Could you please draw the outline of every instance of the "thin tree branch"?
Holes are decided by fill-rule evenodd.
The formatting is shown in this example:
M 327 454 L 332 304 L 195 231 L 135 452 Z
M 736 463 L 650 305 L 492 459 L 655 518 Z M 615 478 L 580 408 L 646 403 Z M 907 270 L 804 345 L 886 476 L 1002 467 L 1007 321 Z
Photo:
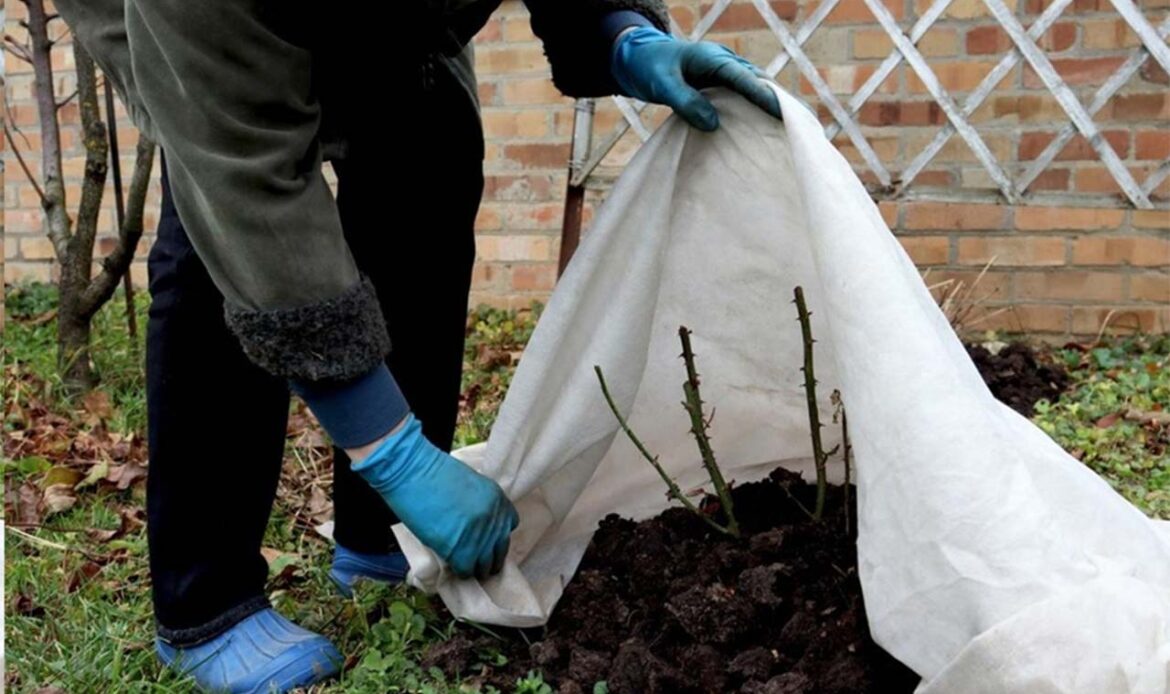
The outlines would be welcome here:
M 73 100 L 79 96 L 79 90 L 75 90 L 62 100 L 56 103 L 56 108 L 59 110 L 70 103 Z
M 690 340 L 691 331 L 681 325 L 678 332 L 682 346 L 682 357 L 686 367 L 687 379 L 683 385 L 685 400 L 683 404 L 691 420 L 691 431 L 698 445 L 702 462 L 708 473 L 727 518 L 729 534 L 739 537 L 738 523 L 734 514 L 733 501 L 729 488 L 717 463 L 707 432 L 709 421 L 703 414 L 703 403 L 700 392 L 700 381 L 695 364 L 695 359 Z
M 28 46 L 20 43 L 12 36 L 8 35 L 4 36 L 5 44 L 5 49 L 15 57 L 29 63 L 32 63 L 32 57 Z
M 12 132 L 8 126 L 7 116 L 4 120 L 4 134 L 19 164 L 26 176 L 29 182 L 33 187 L 39 198 L 43 207 L 45 205 L 46 197 L 44 192 L 13 139 Z
M 112 295 L 120 278 L 127 272 L 133 260 L 137 245 L 144 232 L 144 207 L 149 188 L 156 149 L 154 143 L 140 134 L 137 148 L 135 165 L 127 193 L 126 212 L 115 247 L 102 262 L 102 270 L 91 282 L 83 294 L 82 303 L 87 315 L 93 315 Z
M 93 60 L 78 41 L 73 46 L 76 65 L 80 112 L 85 159 L 81 194 L 71 246 L 71 262 L 76 264 L 75 269 L 78 277 L 83 279 L 82 286 L 87 285 L 92 272 L 93 253 L 108 170 L 109 146 L 105 126 L 101 119 L 100 104 L 96 87 L 96 68 Z M 88 307 L 83 302 L 79 307 L 80 315 L 86 315 Z
M 54 247 L 58 260 L 64 263 L 68 257 L 68 246 L 71 235 L 71 223 L 67 212 L 65 189 L 62 173 L 62 154 L 51 58 L 51 46 L 47 30 L 48 16 L 45 9 L 45 0 L 24 0 L 28 8 L 27 28 L 31 45 L 35 98 L 38 108 L 42 146 L 43 206 L 45 213 L 45 224 L 47 233 Z
M 599 364 L 594 366 L 604 396 L 607 403 L 623 431 L 643 457 L 649 462 L 666 484 L 668 489 L 668 497 L 680 501 L 687 509 L 700 517 L 709 525 L 723 534 L 731 534 L 728 528 L 722 526 L 696 506 L 687 498 L 677 484 L 662 467 L 658 460 L 657 456 L 652 455 L 630 427 L 618 408 L 611 395 Z
M 820 520 L 823 515 L 827 485 L 826 461 L 828 456 L 824 450 L 821 435 L 821 428 L 816 393 L 816 383 L 813 355 L 813 345 L 815 341 L 812 337 L 810 315 L 806 305 L 802 287 L 798 286 L 793 290 L 798 313 L 798 318 L 801 327 L 803 347 L 803 368 L 808 414 L 817 480 L 817 495 L 813 515 L 816 520 Z

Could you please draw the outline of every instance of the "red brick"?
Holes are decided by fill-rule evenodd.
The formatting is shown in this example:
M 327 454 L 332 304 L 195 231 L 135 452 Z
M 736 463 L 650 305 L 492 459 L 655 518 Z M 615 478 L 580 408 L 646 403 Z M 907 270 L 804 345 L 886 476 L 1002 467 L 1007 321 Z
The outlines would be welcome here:
M 507 205 L 504 209 L 504 227 L 509 230 L 528 229 L 538 229 L 559 230 L 562 223 L 564 210 L 562 201 L 548 203 L 514 203 Z
M 1170 305 L 1170 273 L 1145 273 L 1132 275 L 1129 278 L 1130 282 L 1128 299 L 1138 301 L 1152 301 Z
M 25 260 L 46 260 L 55 259 L 56 255 L 53 245 L 47 237 L 43 236 L 20 238 L 20 257 Z
M 1125 57 L 1114 57 L 1073 58 L 1055 59 L 1051 61 L 1053 66 L 1065 82 L 1071 86 L 1090 85 L 1100 84 L 1113 75 L 1124 61 Z M 1030 66 L 1026 66 L 1024 74 L 1024 87 L 1029 88 L 1043 88 L 1043 82 Z
M 563 168 L 567 166 L 570 150 L 569 143 L 545 144 L 537 144 L 509 144 L 504 147 L 504 157 L 527 168 Z
M 967 322 L 970 327 L 982 331 L 989 330 L 1018 333 L 1052 333 L 1063 334 L 1068 331 L 1069 319 L 1069 307 L 1056 304 L 1015 304 L 1005 306 L 1001 304 L 989 304 L 980 307 Z
M 1020 160 L 1035 160 L 1055 138 L 1055 134 L 1051 132 L 1027 132 L 1020 135 L 1018 155 Z M 1073 137 L 1056 156 L 1056 161 L 1083 160 L 1098 160 L 1099 156 L 1084 137 L 1078 134 Z M 1126 158 L 1129 154 L 1129 131 L 1121 130 L 1103 131 L 1105 139 L 1119 157 Z
M 1075 172 L 1074 189 L 1079 192 L 1109 194 L 1121 194 L 1121 188 L 1112 174 L 1104 166 L 1080 167 Z M 1140 183 L 1145 177 L 1145 171 L 1140 167 L 1129 167 L 1130 174 Z
M 498 211 L 494 206 L 487 204 L 481 204 L 478 210 L 474 225 L 475 231 L 492 230 L 497 230 L 502 228 L 502 219 Z
M 556 266 L 552 263 L 536 265 L 517 265 L 512 268 L 511 279 L 512 290 L 520 291 L 551 291 L 556 284 Z
M 959 239 L 958 254 L 959 263 L 963 265 L 984 265 L 991 261 L 994 267 L 1028 266 L 1057 266 L 1065 264 L 1065 244 L 1063 239 L 1047 237 L 965 237 Z
M 489 82 L 480 80 L 477 85 L 478 95 L 478 99 L 481 105 L 485 106 L 490 105 L 495 103 L 497 88 L 497 84 L 493 82 Z
M 850 95 L 858 90 L 876 71 L 876 66 L 869 64 L 848 64 L 817 67 L 817 72 L 834 94 Z M 898 88 L 898 74 L 895 70 L 877 87 L 876 94 L 891 94 L 896 92 Z M 800 90 L 802 94 L 811 95 L 816 94 L 810 81 L 802 74 L 799 79 Z
M 1075 12 L 1079 13 L 1098 12 L 1105 8 L 1109 7 L 1109 0 L 1074 0 L 1070 9 L 1065 12 Z M 1041 14 L 1049 5 L 1053 4 L 1054 0 L 1026 0 L 1025 7 L 1026 12 L 1030 14 Z
M 1170 210 L 1158 209 L 1151 210 L 1133 210 L 1131 220 L 1134 228 L 1147 229 L 1170 230 Z
M 1071 332 L 1080 335 L 1095 335 L 1101 332 L 1103 327 L 1106 334 L 1130 334 L 1136 332 L 1163 332 L 1170 328 L 1168 324 L 1168 309 L 1138 308 L 1130 306 L 1119 305 L 1115 306 L 1087 307 L 1079 306 L 1072 307 L 1071 324 Z
M 1041 191 L 1067 191 L 1069 187 L 1071 173 L 1069 169 L 1048 169 L 1036 177 L 1028 190 Z
M 852 57 L 856 59 L 883 59 L 890 54 L 893 49 L 893 44 L 887 33 L 878 27 L 874 29 L 857 29 L 853 31 Z
M 833 24 L 874 24 L 876 19 L 862 0 L 842 0 L 826 18 L 826 23 Z M 900 0 L 882 0 L 883 4 L 887 7 L 895 18 L 900 20 L 904 15 L 904 2 Z
M 956 185 L 955 176 L 952 172 L 943 170 L 927 170 L 918 174 L 914 180 L 914 184 L 918 186 L 928 186 L 951 187 Z
M 478 48 L 475 52 L 475 65 L 476 73 L 485 75 L 498 74 L 513 74 L 548 70 L 548 65 L 542 49 L 539 45 L 518 45 L 502 44 L 495 46 Z
M 904 206 L 903 228 L 910 230 L 1002 230 L 1006 225 L 1006 214 L 1007 208 L 1001 205 L 988 204 L 937 203 L 929 202 L 908 202 Z
M 502 33 L 502 20 L 498 19 L 490 19 L 480 30 L 473 39 L 478 43 L 488 43 L 501 41 Z M 478 59 L 478 50 L 476 52 Z
M 1118 16 L 1106 19 L 1086 20 L 1082 22 L 1082 31 L 1083 35 L 1082 44 L 1083 48 L 1090 50 L 1113 50 L 1138 46 L 1138 38 L 1129 28 L 1126 22 Z
M 669 10 L 670 15 L 683 33 L 688 35 L 694 28 L 696 21 L 696 16 L 694 11 L 691 7 L 681 6 L 671 6 Z
M 899 240 L 916 265 L 938 265 L 947 264 L 949 257 L 949 238 L 945 236 L 900 236 Z
M 477 248 L 477 257 L 485 261 L 519 262 L 530 261 L 547 261 L 551 259 L 551 244 L 550 237 L 543 235 L 524 235 L 503 234 L 497 235 L 479 235 L 476 240 Z
M 561 94 L 547 77 L 508 80 L 502 83 L 502 89 L 503 103 L 510 105 L 542 105 L 569 104 L 569 99 Z
M 1170 157 L 1170 131 L 1162 130 L 1153 130 L 1149 131 L 1138 131 L 1134 133 L 1134 140 L 1135 158 L 1143 160 L 1160 160 Z
M 996 63 L 965 60 L 953 62 L 937 63 L 931 66 L 941 86 L 950 93 L 970 91 L 977 87 L 993 68 Z M 907 77 L 908 90 L 912 93 L 927 93 L 925 86 L 916 73 L 908 72 Z M 1010 74 L 1005 79 L 1010 79 Z
M 537 175 L 486 175 L 483 196 L 485 200 L 530 202 L 545 201 L 563 194 L 564 178 L 560 176 L 545 174 Z
M 941 125 L 947 121 L 946 115 L 935 101 L 921 101 L 865 102 L 859 113 L 859 120 L 862 125 L 881 126 L 897 125 L 908 126 Z
M 512 139 L 516 138 L 527 139 L 541 138 L 548 134 L 548 111 L 544 109 L 528 109 L 524 110 L 508 109 L 485 109 L 480 113 L 485 136 L 489 139 Z
M 496 284 L 496 279 L 499 274 L 497 264 L 486 262 L 476 262 L 473 268 L 472 277 L 472 290 L 481 290 L 494 288 Z
M 1170 117 L 1170 98 L 1164 93 L 1150 93 L 1146 94 L 1116 95 L 1111 102 L 1111 115 L 1114 119 L 1123 121 L 1164 119 Z M 1106 113 L 1099 113 L 1097 119 L 1102 120 L 1110 115 Z
M 1071 22 L 1060 22 L 1055 24 L 1037 41 L 1041 48 L 1050 53 L 1055 52 L 1061 52 L 1070 49 L 1075 44 L 1077 36 L 1077 23 Z
M 1161 267 L 1170 266 L 1170 240 L 1145 236 L 1129 236 L 1125 237 L 1107 236 L 1086 236 L 1074 240 L 1072 260 L 1075 265 L 1093 266 L 1116 265 L 1129 265 L 1149 267 Z
M 1015 228 L 1022 230 L 1081 230 L 1116 229 L 1124 222 L 1125 211 L 1116 209 L 1020 206 L 1015 209 Z
M 731 5 L 723 12 L 712 26 L 711 31 L 716 33 L 727 32 L 736 32 L 760 29 L 766 29 L 767 25 L 757 9 L 750 3 L 736 3 Z M 769 4 L 778 17 L 787 21 L 795 19 L 797 15 L 797 3 L 793 0 L 773 0 Z M 712 6 L 704 3 L 700 8 L 700 16 L 705 16 L 710 10 Z
M 1142 80 L 1155 84 L 1165 86 L 1170 84 L 1170 76 L 1159 64 L 1151 60 L 1147 60 L 1139 69 L 1139 74 Z
M 502 21 L 503 27 L 503 39 L 510 43 L 519 43 L 536 41 L 537 40 L 531 29 L 531 25 L 526 17 L 507 17 Z
M 981 26 L 970 29 L 966 36 L 966 49 L 969 54 L 973 55 L 996 54 L 1001 53 L 1011 48 L 1013 44 L 1007 34 L 998 26 Z
M 1015 278 L 1015 295 L 1018 300 L 1062 300 L 1085 301 L 1119 301 L 1123 299 L 1123 276 L 1117 273 L 1076 271 L 1057 271 L 1041 273 L 1016 273 Z
M 953 295 L 958 299 L 981 302 L 1007 300 L 1011 295 L 1014 272 L 997 272 L 990 270 L 984 272 L 983 268 L 975 268 L 968 270 L 955 270 L 930 268 L 924 275 L 924 280 L 934 295 L 940 299 Z

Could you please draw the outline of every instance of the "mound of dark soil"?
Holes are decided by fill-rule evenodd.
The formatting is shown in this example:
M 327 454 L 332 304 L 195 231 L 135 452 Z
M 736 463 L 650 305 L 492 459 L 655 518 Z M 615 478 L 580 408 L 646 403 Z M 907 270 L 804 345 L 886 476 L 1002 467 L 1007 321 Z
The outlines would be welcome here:
M 1025 343 L 1011 343 L 995 354 L 980 345 L 966 344 L 968 353 L 995 397 L 1025 416 L 1031 416 L 1036 402 L 1044 398 L 1054 402 L 1067 387 L 1069 380 L 1065 369 L 1059 364 L 1045 357 Z
M 918 678 L 872 642 L 867 628 L 856 567 L 855 537 L 846 532 L 842 489 L 831 488 L 824 522 L 814 524 L 792 500 L 793 496 L 811 509 L 816 489 L 794 474 L 777 469 L 768 480 L 735 489 L 736 512 L 744 532 L 740 539 L 724 536 L 684 509 L 673 509 L 639 523 L 611 516 L 603 520 L 574 578 L 545 629 L 511 634 L 502 642 L 470 630 L 430 651 L 426 664 L 466 676 L 478 650 L 493 648 L 507 656 L 507 664 L 483 669 L 481 680 L 508 692 L 528 671 L 538 671 L 561 693 L 592 692 L 596 682 L 605 681 L 613 694 L 694 693 L 812 694 L 912 692 Z

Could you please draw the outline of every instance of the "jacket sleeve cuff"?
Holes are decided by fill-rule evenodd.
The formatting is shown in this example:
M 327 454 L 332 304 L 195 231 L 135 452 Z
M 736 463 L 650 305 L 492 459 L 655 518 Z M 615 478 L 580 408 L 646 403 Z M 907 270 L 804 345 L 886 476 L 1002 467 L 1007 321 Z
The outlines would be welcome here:
M 345 382 L 368 373 L 384 360 L 390 349 L 390 341 L 376 292 L 370 280 L 364 276 L 356 284 L 339 296 L 307 305 L 284 309 L 249 310 L 225 303 L 225 316 L 227 323 L 240 342 L 246 355 L 260 367 L 277 376 L 309 382 Z
M 636 27 L 654 27 L 655 25 L 643 15 L 630 10 L 621 10 L 607 13 L 601 20 L 601 32 L 604 45 L 612 46 L 617 37 L 626 29 Z
M 337 446 L 348 449 L 362 446 L 377 440 L 390 431 L 409 414 L 409 407 L 398 385 L 383 362 L 366 374 L 349 381 L 338 383 L 313 383 L 294 379 L 290 380 L 291 389 L 302 398 Z
M 626 19 L 615 18 L 612 26 L 617 26 L 616 33 L 633 24 L 619 25 L 634 14 L 639 18 L 638 25 L 643 22 L 669 34 L 669 16 L 663 0 L 583 0 L 573 3 L 574 11 L 566 12 L 563 0 L 528 0 L 527 4 L 531 12 L 533 29 L 543 42 L 546 55 L 552 68 L 553 82 L 562 93 L 572 97 L 596 97 L 621 93 L 610 71 L 613 38 L 606 32 L 611 30 L 609 16 L 614 14 L 623 15 Z M 595 29 L 582 31 L 583 26 Z

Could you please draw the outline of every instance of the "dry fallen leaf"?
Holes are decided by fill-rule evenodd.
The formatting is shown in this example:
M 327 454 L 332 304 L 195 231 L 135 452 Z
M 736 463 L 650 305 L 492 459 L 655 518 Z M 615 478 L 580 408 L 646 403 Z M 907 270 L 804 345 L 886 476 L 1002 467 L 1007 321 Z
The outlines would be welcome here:
M 14 525 L 31 526 L 39 525 L 41 521 L 40 508 L 42 493 L 38 487 L 29 482 L 25 481 L 16 490 L 6 494 L 6 516 Z
M 72 485 L 66 484 L 52 484 L 45 489 L 42 499 L 42 505 L 44 509 L 44 516 L 46 517 L 69 510 L 77 503 L 77 498 Z
M 97 390 L 91 390 L 83 396 L 82 403 L 84 410 L 88 413 L 99 419 L 104 420 L 110 418 L 113 413 L 113 408 L 108 395 L 105 391 Z
M 125 507 L 121 509 L 119 527 L 111 530 L 89 529 L 85 532 L 94 542 L 105 543 L 123 537 L 132 529 L 142 525 L 144 513 L 140 508 Z
M 70 576 L 66 583 L 65 589 L 67 593 L 73 593 L 85 582 L 91 579 L 101 571 L 102 565 L 93 561 L 87 561 L 75 570 Z
M 319 524 L 328 520 L 332 517 L 333 509 L 333 504 L 328 494 L 318 485 L 311 486 L 310 496 L 308 504 L 308 512 L 310 517 L 314 523 Z
M 1102 429 L 1111 427 L 1122 418 L 1122 413 L 1118 412 L 1114 412 L 1100 418 L 1095 422 L 1095 426 Z
M 138 480 L 146 477 L 147 473 L 147 468 L 135 462 L 129 462 L 111 467 L 106 477 L 106 480 L 116 485 L 117 489 L 122 490 L 126 490 Z
M 37 618 L 42 617 L 45 613 L 44 608 L 34 602 L 32 597 L 22 592 L 18 592 L 13 596 L 11 604 L 11 609 L 14 614 L 27 617 Z
M 41 483 L 43 488 L 47 489 L 52 486 L 59 485 L 64 485 L 72 488 L 82 481 L 84 475 L 79 471 L 73 468 L 62 466 L 54 466 L 47 471 L 44 476 Z

